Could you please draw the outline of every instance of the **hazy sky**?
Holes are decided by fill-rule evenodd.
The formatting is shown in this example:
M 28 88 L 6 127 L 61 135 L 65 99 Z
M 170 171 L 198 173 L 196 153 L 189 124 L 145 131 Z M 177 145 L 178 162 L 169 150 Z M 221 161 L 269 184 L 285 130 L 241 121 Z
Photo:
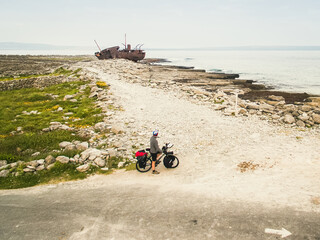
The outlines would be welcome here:
M 300 45 L 320 45 L 320 0 L 192 0 L 137 0 L 133 1 L 123 0 L 0 0 L 0 42 L 15 42 L 42 43 L 58 45 L 68 45 L 89 46 L 94 45 L 95 38 L 102 47 L 109 47 L 115 45 L 121 45 L 124 41 L 124 34 L 127 33 L 127 41 L 135 45 L 139 43 L 144 43 L 146 48 L 208 47 L 233 46 Z

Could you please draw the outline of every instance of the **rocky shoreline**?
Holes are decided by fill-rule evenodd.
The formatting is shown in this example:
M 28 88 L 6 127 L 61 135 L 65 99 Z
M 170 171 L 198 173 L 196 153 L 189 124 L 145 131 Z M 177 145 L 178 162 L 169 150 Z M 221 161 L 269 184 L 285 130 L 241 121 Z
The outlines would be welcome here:
M 124 60 L 116 60 L 116 62 L 109 62 L 103 65 L 110 66 L 110 71 L 119 73 L 119 78 L 131 83 L 138 83 L 144 86 L 148 86 L 173 91 L 182 98 L 187 98 L 194 102 L 201 104 L 209 105 L 216 110 L 222 111 L 226 115 L 241 115 L 245 116 L 254 115 L 258 115 L 262 119 L 278 124 L 287 124 L 291 126 L 304 127 L 319 127 L 320 121 L 320 97 L 303 93 L 290 93 L 277 91 L 273 91 L 262 84 L 258 84 L 251 80 L 247 80 L 239 79 L 239 74 L 208 73 L 203 70 L 191 69 L 178 66 L 154 65 L 154 60 L 150 63 L 144 64 L 134 63 Z

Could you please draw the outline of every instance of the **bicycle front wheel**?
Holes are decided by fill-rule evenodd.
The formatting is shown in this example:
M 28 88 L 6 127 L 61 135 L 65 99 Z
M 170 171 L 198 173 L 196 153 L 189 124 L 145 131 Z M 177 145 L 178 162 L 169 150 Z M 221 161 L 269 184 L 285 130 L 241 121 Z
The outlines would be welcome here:
M 147 158 L 149 159 L 147 159 L 145 164 L 140 164 L 138 160 L 136 163 L 136 169 L 140 172 L 147 172 L 151 169 L 152 165 L 152 163 L 151 159 Z

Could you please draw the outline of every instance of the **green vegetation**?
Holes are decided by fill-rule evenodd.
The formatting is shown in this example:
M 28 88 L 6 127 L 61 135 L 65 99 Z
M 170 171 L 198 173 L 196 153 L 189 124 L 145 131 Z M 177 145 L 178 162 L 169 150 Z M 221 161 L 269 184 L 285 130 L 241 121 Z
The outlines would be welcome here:
M 78 74 L 81 70 L 80 68 L 75 70 L 75 71 L 67 69 L 64 69 L 62 66 L 51 73 L 37 74 L 21 74 L 18 76 L 8 76 L 0 77 L 0 81 L 4 81 L 17 80 L 24 79 L 41 77 L 46 76 L 58 76 L 62 75 L 67 76 L 74 76 L 79 77 L 79 74 Z
M 89 87 L 80 93 L 78 88 L 86 82 L 76 81 L 56 85 L 41 89 L 32 88 L 0 92 L 0 158 L 9 162 L 14 162 L 20 160 L 27 161 L 32 160 L 31 154 L 35 152 L 40 152 L 43 156 L 55 149 L 59 149 L 58 144 L 63 141 L 82 140 L 86 140 L 69 131 L 64 131 L 42 132 L 42 128 L 48 128 L 51 122 L 60 122 L 74 128 L 82 128 L 93 125 L 102 120 L 101 114 L 101 109 L 94 107 L 94 100 L 89 98 L 90 91 Z M 64 99 L 65 95 L 74 95 L 75 103 Z M 72 116 L 66 116 L 65 113 L 73 112 Z M 41 114 L 27 114 L 33 111 Z M 23 128 L 18 132 L 19 127 Z
M 129 171 L 136 170 L 136 163 L 131 163 L 125 167 L 126 171 Z
M 98 167 L 91 166 L 89 170 L 85 173 L 80 172 L 76 170 L 77 165 L 69 164 L 63 164 L 59 162 L 55 162 L 54 166 L 49 170 L 45 170 L 34 173 L 25 173 L 21 170 L 24 168 L 20 166 L 20 175 L 15 177 L 11 175 L 5 178 L 0 178 L 0 189 L 12 189 L 28 187 L 34 186 L 39 184 L 54 183 L 64 181 L 68 181 L 82 179 L 86 178 L 88 174 L 92 174 L 98 171 Z

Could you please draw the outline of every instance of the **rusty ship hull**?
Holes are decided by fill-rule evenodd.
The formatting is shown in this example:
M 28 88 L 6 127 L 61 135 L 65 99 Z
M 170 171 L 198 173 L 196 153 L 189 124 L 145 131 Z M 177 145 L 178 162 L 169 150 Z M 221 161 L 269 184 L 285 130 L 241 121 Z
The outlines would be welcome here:
M 128 45 L 125 49 L 121 50 L 119 50 L 120 48 L 121 47 L 117 46 L 109 48 L 104 49 L 99 52 L 96 52 L 95 55 L 99 60 L 110 59 L 115 59 L 119 58 L 131 60 L 136 62 L 141 60 L 145 58 L 145 53 L 143 50 L 137 49 L 131 50 L 131 48 L 129 44 Z

